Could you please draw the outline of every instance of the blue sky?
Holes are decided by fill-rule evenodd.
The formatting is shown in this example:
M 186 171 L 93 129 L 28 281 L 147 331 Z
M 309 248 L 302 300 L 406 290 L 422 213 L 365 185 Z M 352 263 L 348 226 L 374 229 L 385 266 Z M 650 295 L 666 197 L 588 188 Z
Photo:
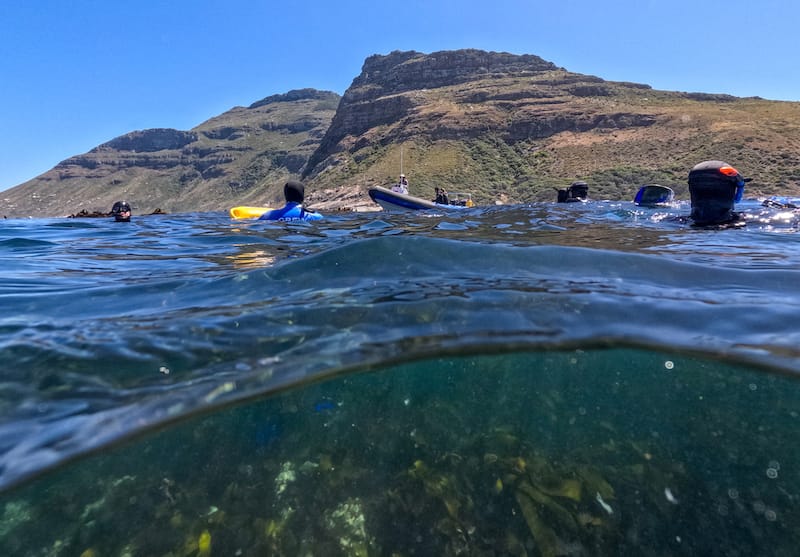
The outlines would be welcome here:
M 371 1 L 173 0 L 118 2 L 106 0 L 7 0 L 0 8 L 0 190 L 17 185 L 46 171 L 65 159 L 130 131 L 158 127 L 187 130 L 235 106 L 247 105 L 267 96 L 306 86 L 343 93 L 360 71 L 364 58 L 397 50 L 433 51 L 468 48 L 536 55 L 572 71 L 599 76 L 606 79 L 646 83 L 658 89 L 708 92 L 800 101 L 800 40 L 794 26 L 800 21 L 800 3 L 789 0 L 610 0 L 604 1 L 576 0 L 409 0 L 393 3 Z

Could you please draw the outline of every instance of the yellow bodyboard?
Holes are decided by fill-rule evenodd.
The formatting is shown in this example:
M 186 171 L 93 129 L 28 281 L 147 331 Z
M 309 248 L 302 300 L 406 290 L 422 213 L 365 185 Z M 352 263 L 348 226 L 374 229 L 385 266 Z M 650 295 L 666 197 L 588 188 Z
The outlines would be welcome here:
M 260 207 L 238 206 L 230 209 L 230 217 L 236 219 L 247 219 L 258 218 L 263 214 L 274 209 L 267 207 Z

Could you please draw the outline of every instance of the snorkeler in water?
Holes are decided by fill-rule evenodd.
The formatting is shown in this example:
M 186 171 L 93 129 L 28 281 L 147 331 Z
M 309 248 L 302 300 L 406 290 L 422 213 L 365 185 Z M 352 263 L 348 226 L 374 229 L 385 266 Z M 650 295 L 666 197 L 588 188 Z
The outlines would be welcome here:
M 265 213 L 258 218 L 260 220 L 295 221 L 301 220 L 305 221 L 318 220 L 323 218 L 322 214 L 307 209 L 303 206 L 305 189 L 301 182 L 290 180 L 284 185 L 284 196 L 287 203 L 282 207 Z
M 691 199 L 691 213 L 689 218 L 693 221 L 693 226 L 712 226 L 735 227 L 745 225 L 743 214 L 733 210 L 735 204 L 741 201 L 745 184 L 752 179 L 743 177 L 734 167 L 722 161 L 713 160 L 703 162 L 694 166 L 689 174 L 688 180 Z
M 116 222 L 130 222 L 131 216 L 131 208 L 129 204 L 125 201 L 118 201 L 113 204 L 110 214 L 109 215 L 114 217 Z

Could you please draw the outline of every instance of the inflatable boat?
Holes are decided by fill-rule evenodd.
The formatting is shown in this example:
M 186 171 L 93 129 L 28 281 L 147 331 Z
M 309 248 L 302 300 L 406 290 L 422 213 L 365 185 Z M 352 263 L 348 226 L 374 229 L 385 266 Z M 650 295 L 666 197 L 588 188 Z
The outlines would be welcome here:
M 471 194 L 456 192 L 449 194 L 450 204 L 438 203 L 414 196 L 393 191 L 388 188 L 377 186 L 369 189 L 368 193 L 372 201 L 380 205 L 384 210 L 393 211 L 446 210 L 445 211 L 463 209 L 475 206 L 471 198 Z

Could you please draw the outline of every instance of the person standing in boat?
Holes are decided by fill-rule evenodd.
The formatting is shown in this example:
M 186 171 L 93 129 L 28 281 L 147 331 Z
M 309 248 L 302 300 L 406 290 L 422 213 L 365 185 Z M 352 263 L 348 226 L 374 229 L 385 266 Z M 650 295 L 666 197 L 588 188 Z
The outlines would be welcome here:
M 408 182 L 406 177 L 404 174 L 400 174 L 400 178 L 398 182 L 392 186 L 392 191 L 403 194 L 408 195 Z
M 304 208 L 303 204 L 304 200 L 304 186 L 301 182 L 290 180 L 284 185 L 284 193 L 286 204 L 281 208 L 266 212 L 258 220 L 296 221 L 299 220 L 307 221 L 318 220 L 324 218 L 321 214 Z

